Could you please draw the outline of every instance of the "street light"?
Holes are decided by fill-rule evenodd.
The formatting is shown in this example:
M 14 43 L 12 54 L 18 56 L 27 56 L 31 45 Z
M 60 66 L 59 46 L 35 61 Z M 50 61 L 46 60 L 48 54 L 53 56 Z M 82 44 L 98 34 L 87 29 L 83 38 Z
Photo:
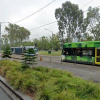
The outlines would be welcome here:
M 0 57 L 1 57 L 1 24 L 6 23 L 10 23 L 8 22 L 0 22 Z M 0 58 L 0 59 L 1 59 L 1 58 Z
M 51 32 L 52 32 L 52 53 L 53 51 L 53 31 L 49 30 L 45 28 L 45 30 L 47 30 Z

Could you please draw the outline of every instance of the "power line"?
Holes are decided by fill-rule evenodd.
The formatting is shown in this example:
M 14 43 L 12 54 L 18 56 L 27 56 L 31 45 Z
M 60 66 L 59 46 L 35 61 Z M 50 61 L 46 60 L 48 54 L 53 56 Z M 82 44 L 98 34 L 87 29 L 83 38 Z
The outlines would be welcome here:
M 30 31 L 33 30 L 46 26 L 57 22 L 58 21 L 55 21 L 50 23 L 37 27 L 30 30 Z
M 37 28 L 30 29 L 30 31 L 33 30 L 46 26 L 57 22 L 58 21 L 53 21 L 55 22 L 48 23 L 44 25 L 36 27 Z M 82 12 L 87 12 L 88 10 L 84 11 Z M 97 6 L 97 8 L 100 7 L 100 6 Z M 96 8 L 96 7 L 95 6 L 95 8 Z
M 94 0 L 92 0 L 90 1 L 81 7 L 82 9 L 84 7 L 93 1 Z
M 24 18 L 14 23 L 18 23 L 34 15 L 42 10 L 51 4 L 55 1 L 57 0 L 53 0 L 53 1 L 49 3 L 45 6 L 35 12 Z

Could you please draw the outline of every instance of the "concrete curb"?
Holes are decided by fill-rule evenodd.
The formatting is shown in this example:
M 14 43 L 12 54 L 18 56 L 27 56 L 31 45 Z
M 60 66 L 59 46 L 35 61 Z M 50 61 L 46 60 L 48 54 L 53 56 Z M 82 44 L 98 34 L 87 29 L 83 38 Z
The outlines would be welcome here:
M 28 96 L 24 94 L 19 92 L 19 91 L 14 90 L 13 87 L 11 87 L 5 79 L 1 76 L 0 77 L 0 82 L 2 82 L 5 86 L 6 87 L 15 95 L 21 100 L 34 100 Z

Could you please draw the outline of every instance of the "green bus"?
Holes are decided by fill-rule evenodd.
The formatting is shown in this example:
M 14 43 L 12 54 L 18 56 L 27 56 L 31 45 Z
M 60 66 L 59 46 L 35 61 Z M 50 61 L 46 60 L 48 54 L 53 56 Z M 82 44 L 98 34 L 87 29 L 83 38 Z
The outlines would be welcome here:
M 65 43 L 63 46 L 62 55 L 61 59 L 62 57 L 62 61 L 66 61 L 77 62 L 81 63 L 94 64 L 100 65 L 100 41 L 90 41 L 88 42 L 79 42 L 69 43 Z

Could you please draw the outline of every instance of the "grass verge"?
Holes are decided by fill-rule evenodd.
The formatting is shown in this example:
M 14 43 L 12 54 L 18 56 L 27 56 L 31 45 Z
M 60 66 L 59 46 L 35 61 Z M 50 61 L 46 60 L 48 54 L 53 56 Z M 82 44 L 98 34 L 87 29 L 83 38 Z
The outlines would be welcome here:
M 39 51 L 38 54 L 40 55 L 44 55 L 51 56 L 49 55 L 54 56 L 61 56 L 61 51 L 54 51 L 52 52 L 51 50 L 51 54 L 48 54 L 48 51 Z
M 100 100 L 100 84 L 98 84 L 86 81 L 79 78 L 74 77 L 72 74 L 66 71 L 61 71 L 56 69 L 52 69 L 45 67 L 36 67 L 32 69 L 29 68 L 25 69 L 22 68 L 20 63 L 16 61 L 4 60 L 6 61 L 0 61 L 0 74 L 8 80 L 8 81 L 14 88 L 19 90 L 27 94 L 33 98 L 35 100 Z

